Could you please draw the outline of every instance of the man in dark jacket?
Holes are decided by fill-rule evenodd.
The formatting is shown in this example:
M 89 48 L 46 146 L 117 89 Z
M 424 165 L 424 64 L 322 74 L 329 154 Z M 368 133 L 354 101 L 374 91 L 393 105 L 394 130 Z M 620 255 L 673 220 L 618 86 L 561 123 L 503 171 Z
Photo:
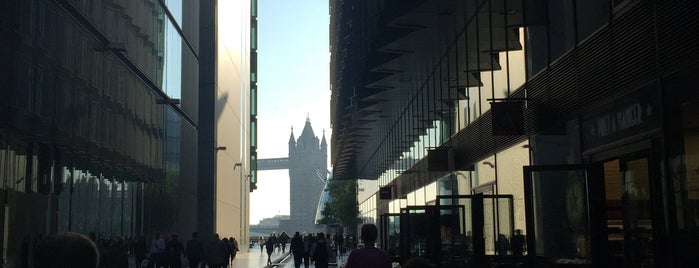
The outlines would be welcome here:
M 199 265 L 204 256 L 204 252 L 202 243 L 197 239 L 197 232 L 192 232 L 192 238 L 187 242 L 186 251 L 186 256 L 189 261 L 189 268 L 199 268 Z
M 169 263 L 171 268 L 182 268 L 182 263 L 181 259 L 185 254 L 185 250 L 182 244 L 178 239 L 178 234 L 172 234 L 170 240 L 166 244 L 166 249 L 165 251 L 169 259 Z
M 294 262 L 295 268 L 300 268 L 300 267 L 303 262 L 303 258 L 305 254 L 305 249 L 303 240 L 300 235 L 297 231 L 294 236 L 291 240 L 291 242 L 290 249 L 294 256 Z
M 227 249 L 223 241 L 220 240 L 218 234 L 214 234 L 214 240 L 209 243 L 206 250 L 206 261 L 209 267 L 210 268 L 224 268 L 227 261 L 227 257 L 226 253 Z
M 328 268 L 329 254 L 328 246 L 325 240 L 325 234 L 321 232 L 317 236 L 317 241 L 313 244 L 310 252 L 310 256 L 314 263 L 316 268 Z
M 265 245 L 266 251 L 268 256 L 267 265 L 271 265 L 272 264 L 271 259 L 271 255 L 274 250 L 275 244 L 277 243 L 276 238 L 274 235 L 271 235 L 267 240 L 265 243 Z

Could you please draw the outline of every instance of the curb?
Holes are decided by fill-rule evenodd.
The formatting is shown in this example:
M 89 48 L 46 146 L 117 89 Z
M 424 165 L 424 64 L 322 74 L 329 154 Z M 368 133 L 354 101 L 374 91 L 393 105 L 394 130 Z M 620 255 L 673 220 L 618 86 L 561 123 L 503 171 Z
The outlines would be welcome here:
M 267 265 L 263 267 L 267 268 L 271 268 L 277 266 L 281 264 L 283 265 L 284 264 L 280 262 L 290 255 L 290 252 L 286 251 L 288 252 L 282 254 L 282 255 L 277 258 L 273 260 L 271 265 Z

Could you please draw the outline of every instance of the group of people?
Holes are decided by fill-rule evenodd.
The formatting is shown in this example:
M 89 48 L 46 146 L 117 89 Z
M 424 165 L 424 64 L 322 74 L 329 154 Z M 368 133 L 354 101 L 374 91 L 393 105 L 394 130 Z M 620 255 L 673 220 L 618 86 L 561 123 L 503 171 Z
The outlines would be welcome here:
M 234 237 L 221 239 L 216 233 L 213 240 L 205 244 L 199 241 L 195 231 L 185 247 L 178 239 L 177 234 L 172 234 L 169 239 L 163 239 L 159 233 L 155 233 L 152 241 L 148 244 L 142 235 L 133 242 L 118 236 L 111 239 L 95 239 L 95 235 L 91 233 L 88 237 L 74 232 L 63 232 L 35 242 L 33 253 L 33 267 L 51 268 L 56 267 L 93 268 L 129 268 L 129 258 L 132 253 L 137 267 L 162 268 L 182 268 L 182 258 L 187 258 L 190 267 L 195 268 L 203 267 L 218 268 L 230 267 L 239 249 L 237 241 Z M 25 245 L 23 244 L 23 256 L 22 267 L 29 267 L 28 256 L 24 251 Z
M 327 268 L 331 262 L 336 258 L 336 254 L 339 249 L 340 254 L 344 254 L 346 250 L 345 239 L 341 236 L 337 234 L 334 236 L 320 232 L 315 235 L 309 234 L 303 236 L 296 231 L 290 242 L 290 252 L 293 256 L 295 268 L 300 268 L 302 264 L 304 268 L 308 268 L 311 262 L 318 268 Z M 373 224 L 365 224 L 361 230 L 361 237 L 366 246 L 360 249 L 353 250 L 348 257 L 345 267 L 350 268 L 362 267 L 371 268 L 387 268 L 392 267 L 391 257 L 384 251 L 373 246 L 378 238 L 378 228 Z M 261 236 L 258 238 L 261 252 L 265 248 L 268 256 L 267 264 L 272 265 L 271 256 L 278 244 L 281 244 L 282 252 L 287 240 L 279 240 L 286 234 L 284 233 L 278 237 L 273 234 L 267 239 Z
M 192 238 L 187 243 L 186 248 L 178 239 L 175 233 L 166 241 L 156 232 L 149 246 L 145 244 L 145 239 L 141 237 L 130 247 L 126 241 L 118 238 L 111 240 L 112 249 L 104 252 L 102 257 L 94 240 L 80 234 L 69 232 L 63 232 L 37 242 L 34 258 L 34 267 L 51 268 L 67 267 L 80 268 L 89 268 L 106 267 L 125 268 L 129 267 L 128 255 L 132 250 L 138 266 L 141 261 L 145 267 L 165 268 L 177 268 L 182 267 L 181 261 L 183 256 L 189 260 L 189 267 L 199 268 L 201 264 L 206 264 L 210 268 L 221 268 L 228 267 L 232 262 L 238 250 L 237 241 L 233 238 L 221 240 L 218 234 L 214 234 L 214 239 L 205 245 L 198 240 L 196 232 L 192 234 Z M 332 237 L 319 232 L 316 236 L 308 235 L 303 237 L 297 231 L 290 242 L 290 250 L 294 257 L 295 268 L 299 268 L 302 264 L 307 268 L 312 260 L 317 268 L 327 268 L 331 257 L 337 249 L 332 247 Z M 349 255 L 345 267 L 350 268 L 362 267 L 369 268 L 387 268 L 392 267 L 391 257 L 384 251 L 374 247 L 378 234 L 377 227 L 373 224 L 365 224 L 361 229 L 361 237 L 365 244 L 364 248 L 353 250 Z M 269 257 L 274 250 L 276 241 L 271 238 L 265 243 L 261 243 L 268 251 L 268 264 L 272 264 Z M 122 254 L 113 254 L 111 250 L 116 250 Z M 120 260 L 112 262 L 111 258 Z M 283 245 L 287 243 L 278 242 Z
M 271 254 L 275 251 L 281 250 L 284 254 L 286 250 L 286 245 L 289 240 L 289 236 L 283 231 L 278 237 L 274 234 L 271 234 L 266 240 L 263 236 L 259 236 L 258 241 L 260 248 L 262 254 L 263 249 L 266 249 L 267 255 L 268 255 L 267 264 L 271 264 Z

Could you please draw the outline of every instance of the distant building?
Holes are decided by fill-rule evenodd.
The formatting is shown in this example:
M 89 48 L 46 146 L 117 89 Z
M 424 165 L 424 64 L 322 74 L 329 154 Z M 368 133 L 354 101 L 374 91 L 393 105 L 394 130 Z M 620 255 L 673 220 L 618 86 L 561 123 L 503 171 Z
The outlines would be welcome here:
M 293 232 L 297 231 L 302 232 L 319 232 L 324 230 L 321 226 L 317 225 L 315 221 L 319 201 L 328 177 L 327 164 L 327 144 L 324 133 L 321 141 L 314 133 L 309 118 L 307 118 L 305 125 L 298 139 L 294 139 L 293 128 L 289 141 L 289 166 L 290 188 L 290 219 L 287 225 L 283 226 L 284 230 Z
M 288 224 L 290 217 L 289 215 L 277 215 L 271 218 L 265 218 L 261 220 L 258 224 L 254 225 L 250 225 L 250 232 L 251 234 L 255 233 L 264 235 L 265 237 L 273 233 L 280 233 L 287 230 L 280 230 L 280 226 Z M 250 237 L 253 238 L 253 236 Z

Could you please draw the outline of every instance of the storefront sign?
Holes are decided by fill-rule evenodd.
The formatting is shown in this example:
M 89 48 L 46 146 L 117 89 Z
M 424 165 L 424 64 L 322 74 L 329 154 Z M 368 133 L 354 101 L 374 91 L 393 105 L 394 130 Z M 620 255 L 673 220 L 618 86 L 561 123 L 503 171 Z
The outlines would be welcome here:
M 657 94 L 653 86 L 649 86 L 614 101 L 609 104 L 600 112 L 584 120 L 582 124 L 583 148 L 588 149 L 651 129 L 657 126 L 660 111 Z

